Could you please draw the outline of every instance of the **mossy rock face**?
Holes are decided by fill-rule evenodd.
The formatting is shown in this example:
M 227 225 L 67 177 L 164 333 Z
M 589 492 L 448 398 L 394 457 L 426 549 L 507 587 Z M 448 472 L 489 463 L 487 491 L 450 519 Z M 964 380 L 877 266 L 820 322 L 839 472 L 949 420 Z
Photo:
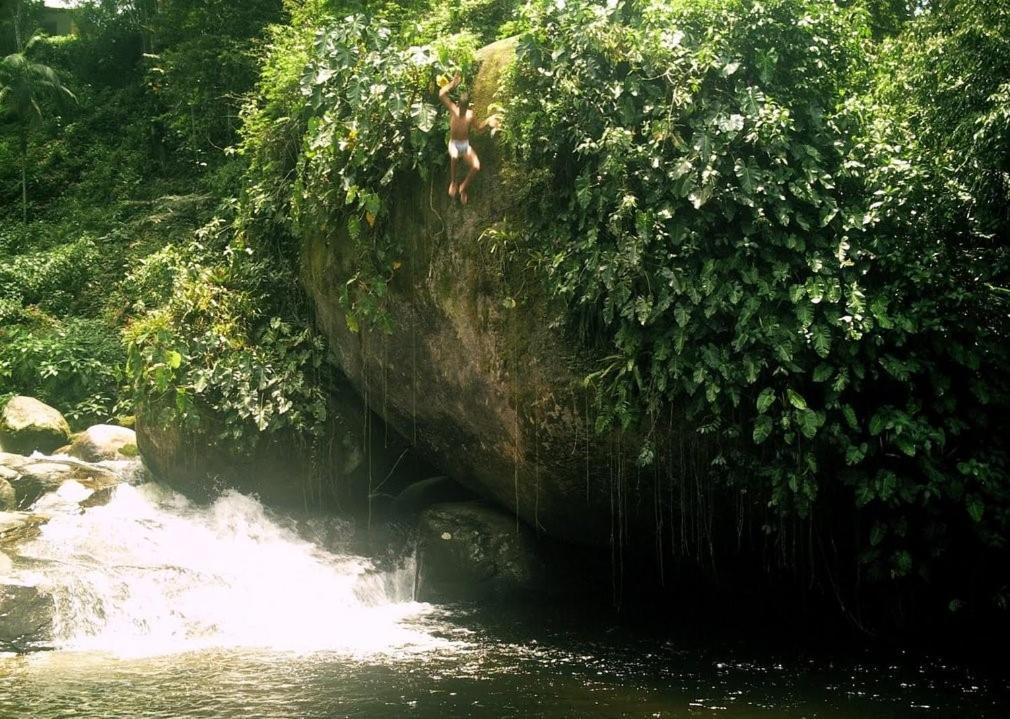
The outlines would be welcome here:
M 296 507 L 312 503 L 312 465 L 306 449 L 293 436 L 263 435 L 242 446 L 222 440 L 217 436 L 218 429 L 212 421 L 199 426 L 182 426 L 158 412 L 138 413 L 136 429 L 139 450 L 145 464 L 157 479 L 198 502 L 210 502 L 228 488 L 258 496 L 268 503 L 281 506 Z
M 28 455 L 35 451 L 49 453 L 66 444 L 70 436 L 70 428 L 66 420 L 59 411 L 31 397 L 15 396 L 8 401 L 0 415 L 0 451 Z
M 356 271 L 348 244 L 340 235 L 303 237 L 303 282 L 315 306 L 318 324 L 329 340 L 338 364 L 371 408 L 422 451 L 432 463 L 476 493 L 493 500 L 537 529 L 570 541 L 598 544 L 610 541 L 615 458 L 632 443 L 595 435 L 581 379 L 596 367 L 591 357 L 563 331 L 562 312 L 538 291 L 541 282 L 520 261 L 511 266 L 489 239 L 509 215 L 514 217 L 522 168 L 508 167 L 489 133 L 476 133 L 471 141 L 483 164 L 464 207 L 448 197 L 448 157 L 429 182 L 402 183 L 391 214 L 392 231 L 406 244 L 405 261 L 393 278 L 386 305 L 394 326 L 392 335 L 368 326 L 351 332 L 340 303 L 341 290 Z M 479 123 L 491 101 L 508 107 L 508 99 L 496 95 L 502 75 L 515 56 L 515 40 L 502 40 L 479 51 L 480 66 L 470 97 Z M 642 510 L 642 536 L 651 531 L 652 516 Z M 641 496 L 651 497 L 652 488 L 641 479 Z M 635 522 L 625 513 L 620 521 Z

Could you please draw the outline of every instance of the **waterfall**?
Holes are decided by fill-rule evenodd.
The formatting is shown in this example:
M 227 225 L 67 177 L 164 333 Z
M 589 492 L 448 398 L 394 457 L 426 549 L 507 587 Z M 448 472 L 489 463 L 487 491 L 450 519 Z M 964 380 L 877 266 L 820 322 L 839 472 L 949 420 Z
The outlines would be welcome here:
M 422 627 L 431 607 L 412 601 L 414 565 L 408 558 L 397 571 L 379 572 L 367 558 L 330 551 L 305 540 L 269 514 L 257 500 L 230 490 L 208 506 L 199 506 L 157 483 L 117 485 L 106 505 L 82 508 L 78 503 L 91 493 L 73 481 L 37 501 L 32 510 L 52 516 L 36 537 L 20 545 L 15 561 L 0 569 L 0 583 L 28 585 L 53 598 L 53 643 L 57 649 L 107 652 L 127 656 L 144 656 L 202 649 L 247 647 L 299 651 L 333 651 L 360 654 L 427 650 L 440 643 Z

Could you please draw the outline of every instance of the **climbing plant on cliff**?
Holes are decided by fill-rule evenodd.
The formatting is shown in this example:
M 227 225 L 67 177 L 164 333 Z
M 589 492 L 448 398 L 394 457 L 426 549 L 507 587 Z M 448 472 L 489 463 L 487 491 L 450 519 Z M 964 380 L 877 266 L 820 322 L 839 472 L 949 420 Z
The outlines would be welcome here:
M 994 547 L 1007 525 L 1007 483 L 1004 448 L 991 438 L 1002 429 L 990 407 L 1007 405 L 1005 352 L 985 315 L 980 285 L 955 287 L 956 258 L 943 252 L 921 256 L 922 246 L 949 247 L 943 227 L 920 225 L 931 178 L 913 159 L 872 100 L 871 39 L 862 14 L 827 2 L 796 0 L 698 2 L 532 2 L 511 83 L 507 135 L 520 163 L 549 167 L 544 184 L 531 183 L 524 199 L 526 232 L 548 286 L 568 305 L 573 327 L 607 359 L 589 379 L 598 389 L 599 429 L 630 426 L 650 437 L 658 417 L 673 406 L 714 436 L 715 465 L 730 468 L 727 478 L 781 510 L 808 517 L 826 496 L 846 496 L 871 519 L 862 531 L 863 559 L 881 577 L 929 571 L 951 529 L 964 525 Z M 640 461 L 648 464 L 655 450 L 646 439 Z
M 355 273 L 342 289 L 342 303 L 352 330 L 362 321 L 379 323 L 391 331 L 382 308 L 388 283 L 404 259 L 405 248 L 390 228 L 396 182 L 405 178 L 427 180 L 430 164 L 445 150 L 441 139 L 447 128 L 434 103 L 440 77 L 443 83 L 455 70 L 470 71 L 476 49 L 476 38 L 465 32 L 422 45 L 401 46 L 389 26 L 359 14 L 304 27 L 301 32 L 277 39 L 303 63 L 295 66 L 288 55 L 274 54 L 266 72 L 259 104 L 247 115 L 245 151 L 251 162 L 250 206 L 253 218 L 281 217 L 282 228 L 302 237 L 317 236 L 340 239 L 354 247 Z

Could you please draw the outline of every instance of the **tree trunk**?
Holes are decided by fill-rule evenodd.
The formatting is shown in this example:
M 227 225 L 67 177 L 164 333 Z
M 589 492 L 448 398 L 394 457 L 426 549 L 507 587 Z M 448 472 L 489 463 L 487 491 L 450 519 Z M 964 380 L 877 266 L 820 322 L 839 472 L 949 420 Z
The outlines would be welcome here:
M 26 127 L 22 136 L 20 145 L 21 163 L 21 177 L 22 205 L 23 223 L 27 224 L 28 209 L 27 206 L 27 173 L 28 151 L 28 128 Z
M 26 126 L 21 136 L 21 220 L 24 224 L 28 224 L 28 129 Z

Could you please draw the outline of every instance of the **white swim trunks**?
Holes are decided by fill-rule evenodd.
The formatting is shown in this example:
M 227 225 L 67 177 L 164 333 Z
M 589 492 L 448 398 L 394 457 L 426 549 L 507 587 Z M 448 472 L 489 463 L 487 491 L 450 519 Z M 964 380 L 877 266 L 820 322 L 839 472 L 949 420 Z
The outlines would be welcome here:
M 448 151 L 451 158 L 458 158 L 466 156 L 469 150 L 469 144 L 468 140 L 461 140 L 451 139 L 448 146 Z

